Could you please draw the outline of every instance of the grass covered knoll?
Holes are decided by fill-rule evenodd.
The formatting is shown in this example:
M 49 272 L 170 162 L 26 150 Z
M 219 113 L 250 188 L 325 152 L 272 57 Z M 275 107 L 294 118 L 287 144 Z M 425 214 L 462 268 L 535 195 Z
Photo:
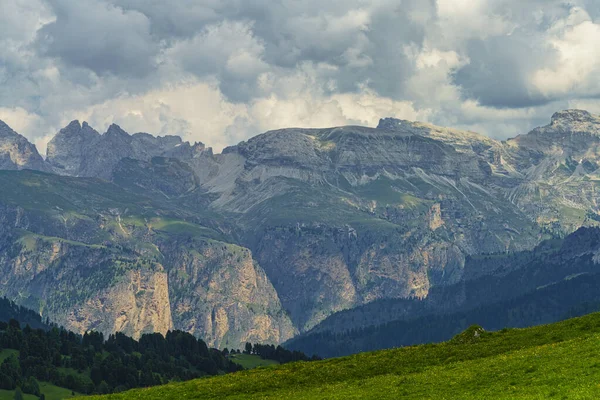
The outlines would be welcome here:
M 497 332 L 484 332 L 471 328 L 447 342 L 380 351 L 315 362 L 302 362 L 255 369 L 222 376 L 135 390 L 114 395 L 91 397 L 98 400 L 135 399 L 256 399 L 346 399 L 351 398 L 404 399 L 475 399 L 490 398 L 513 399 L 517 398 L 534 399 L 584 399 L 600 397 L 600 312 L 552 324 L 523 329 L 509 329 Z

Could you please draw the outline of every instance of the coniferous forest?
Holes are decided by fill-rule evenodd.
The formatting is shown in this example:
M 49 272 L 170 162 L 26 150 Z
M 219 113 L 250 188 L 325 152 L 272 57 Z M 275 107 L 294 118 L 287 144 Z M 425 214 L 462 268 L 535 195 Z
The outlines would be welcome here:
M 137 341 L 121 333 L 112 334 L 106 339 L 102 333 L 92 332 L 79 335 L 43 321 L 35 312 L 18 306 L 6 299 L 0 299 L 0 321 L 9 320 L 0 324 L 0 350 L 4 360 L 0 365 L 0 389 L 11 390 L 19 389 L 25 393 L 41 396 L 39 382 L 47 382 L 76 392 L 88 394 L 95 393 L 101 394 L 118 392 L 133 388 L 153 386 L 175 381 L 180 381 L 238 371 L 244 368 L 228 359 L 229 352 L 240 352 L 240 350 L 219 350 L 209 348 L 204 341 L 182 331 L 170 331 L 164 336 L 159 333 L 144 334 Z M 257 344 L 251 347 L 251 353 L 266 358 L 270 357 L 282 363 L 310 359 L 302 353 L 289 351 L 280 347 Z M 28 321 L 24 325 L 19 321 Z

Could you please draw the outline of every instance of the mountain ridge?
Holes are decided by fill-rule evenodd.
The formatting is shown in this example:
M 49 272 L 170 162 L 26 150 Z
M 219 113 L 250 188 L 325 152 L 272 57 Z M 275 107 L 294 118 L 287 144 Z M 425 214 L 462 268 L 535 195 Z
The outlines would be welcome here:
M 146 134 L 130 135 L 114 124 L 102 136 L 86 124 L 75 121 L 59 132 L 49 146 L 47 163 L 59 174 L 75 176 L 88 186 L 97 178 L 112 182 L 146 206 L 166 215 L 176 215 L 181 224 L 199 224 L 211 227 L 225 244 L 249 250 L 236 269 L 252 261 L 265 272 L 267 286 L 272 285 L 274 294 L 262 291 L 262 305 L 280 301 L 282 313 L 288 315 L 294 328 L 277 316 L 283 334 L 266 334 L 273 340 L 310 329 L 333 313 L 385 298 L 426 298 L 432 288 L 456 284 L 474 272 L 465 270 L 466 259 L 472 255 L 518 251 L 531 249 L 546 238 L 565 236 L 581 226 L 596 226 L 600 222 L 598 196 L 600 140 L 581 129 L 595 129 L 597 117 L 574 109 L 555 114 L 550 124 L 513 139 L 501 142 L 475 133 L 388 118 L 381 120 L 377 128 L 353 126 L 316 129 L 290 128 L 266 132 L 215 154 L 201 143 L 191 144 L 176 137 L 156 137 Z M 136 241 L 147 244 L 142 232 L 152 224 L 139 218 L 142 208 L 127 202 L 70 205 L 70 213 L 85 215 L 93 232 L 126 248 Z M 68 237 L 64 221 L 85 220 L 67 213 L 60 200 L 45 210 L 56 229 L 52 236 Z M 23 208 L 26 215 L 38 206 L 19 198 L 11 205 Z M 217 321 L 217 309 L 202 311 L 209 321 Z M 227 329 L 241 329 L 228 313 Z M 226 252 L 210 262 L 229 264 Z M 177 274 L 166 272 L 168 284 L 178 282 Z M 228 335 L 205 330 L 219 342 Z M 219 281 L 217 287 L 235 290 L 228 281 Z M 542 132 L 561 141 L 540 140 Z M 200 306 L 187 303 L 181 310 L 193 310 Z M 177 248 L 168 247 L 167 259 Z M 183 276 L 190 273 L 184 268 L 177 273 Z M 272 329 L 264 324 L 261 335 Z M 181 290 L 201 290 L 201 285 Z M 564 153 L 556 150 L 564 142 Z

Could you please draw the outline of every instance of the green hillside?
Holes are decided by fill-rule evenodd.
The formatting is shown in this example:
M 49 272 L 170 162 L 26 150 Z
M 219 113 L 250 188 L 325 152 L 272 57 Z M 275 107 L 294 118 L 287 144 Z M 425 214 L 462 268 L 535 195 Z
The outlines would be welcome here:
M 474 326 L 447 342 L 366 353 L 318 362 L 298 363 L 256 369 L 223 376 L 167 385 L 106 396 L 91 397 L 91 399 L 235 399 L 320 399 L 324 398 L 341 399 L 355 398 L 452 399 L 515 398 L 538 399 L 577 399 L 598 398 L 600 394 L 600 312 L 553 324 L 524 329 L 508 329 L 497 332 L 484 332 Z

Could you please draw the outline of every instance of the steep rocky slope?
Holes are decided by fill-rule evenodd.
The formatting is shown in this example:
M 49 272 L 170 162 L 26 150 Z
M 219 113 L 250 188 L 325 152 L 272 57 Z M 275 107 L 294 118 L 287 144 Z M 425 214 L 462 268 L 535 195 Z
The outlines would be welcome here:
M 28 141 L 25 137 L 17 133 L 8 126 L 4 122 L 0 121 L 0 169 L 7 170 L 30 169 L 45 171 L 50 170 L 43 159 L 39 154 L 35 146 Z
M 157 331 L 163 333 L 170 329 L 184 329 L 206 339 L 213 346 L 242 347 L 246 341 L 279 343 L 293 336 L 296 332 L 282 307 L 276 292 L 259 265 L 254 262 L 250 250 L 228 243 L 220 232 L 185 219 L 196 220 L 193 215 L 103 181 L 95 179 L 72 178 L 29 171 L 0 171 L 0 268 L 2 275 L 0 293 L 40 312 L 46 317 L 77 332 L 95 329 L 107 333 L 121 331 L 136 337 L 145 332 Z
M 448 284 L 461 280 L 465 254 L 516 250 L 533 246 L 542 236 L 537 225 L 510 203 L 503 199 L 503 190 L 518 185 L 518 178 L 495 171 L 506 170 L 499 161 L 495 169 L 483 157 L 475 157 L 448 144 L 423 134 L 417 128 L 407 131 L 356 127 L 316 130 L 291 129 L 269 132 L 225 150 L 223 154 L 203 160 L 205 169 L 209 167 L 215 172 L 201 180 L 201 187 L 218 197 L 212 202 L 213 209 L 241 215 L 237 224 L 242 228 L 240 240 L 253 250 L 256 257 L 271 279 L 292 319 L 301 330 L 307 329 L 332 312 L 386 297 L 425 297 L 432 285 Z
M 511 160 L 517 167 L 524 178 L 521 184 L 507 193 L 507 197 L 526 213 L 535 217 L 537 223 L 550 229 L 567 233 L 592 220 L 598 220 L 598 200 L 600 193 L 598 186 L 600 179 L 600 118 L 581 110 L 567 110 L 553 114 L 550 125 L 534 129 L 530 133 L 508 140 L 505 145 Z
M 465 267 L 465 275 L 470 278 L 453 285 L 433 288 L 426 299 L 391 299 L 378 301 L 333 315 L 308 332 L 292 339 L 286 346 L 302 351 L 315 352 L 327 357 L 383 348 L 395 347 L 446 340 L 472 324 L 478 323 L 488 330 L 497 330 L 507 327 L 523 327 L 553 322 L 569 317 L 600 310 L 600 294 L 597 289 L 600 279 L 600 228 L 581 228 L 563 239 L 555 239 L 544 242 L 532 250 L 509 254 L 484 255 L 469 257 Z

